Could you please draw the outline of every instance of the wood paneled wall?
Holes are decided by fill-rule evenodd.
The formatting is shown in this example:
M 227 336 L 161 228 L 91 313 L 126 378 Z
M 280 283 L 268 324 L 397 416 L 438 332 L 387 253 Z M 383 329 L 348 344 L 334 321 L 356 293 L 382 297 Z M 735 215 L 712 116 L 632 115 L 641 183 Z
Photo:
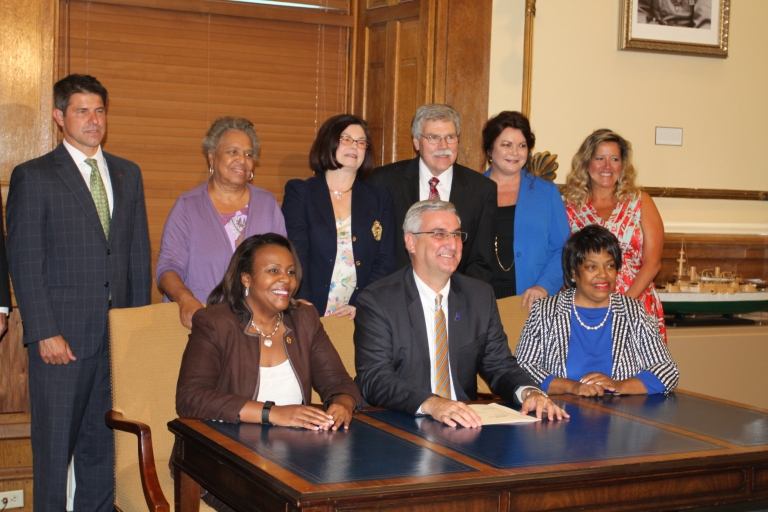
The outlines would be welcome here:
M 52 85 L 54 81 L 54 49 L 57 0 L 0 0 L 0 186 L 4 205 L 11 171 L 17 164 L 50 151 L 55 143 L 55 125 L 52 119 Z M 29 404 L 26 349 L 22 346 L 22 328 L 18 311 L 13 309 L 8 324 L 8 330 L 0 340 L 0 492 L 20 489 L 24 490 L 25 506 L 20 511 L 32 511 L 32 461 L 29 434 Z
M 62 5 L 62 26 L 60 42 L 60 74 L 87 73 L 96 76 L 109 91 L 108 130 L 103 149 L 138 163 L 143 174 L 149 224 L 153 271 L 156 266 L 165 219 L 179 195 L 207 181 L 209 168 L 200 143 L 214 119 L 228 115 L 248 118 L 253 122 L 261 142 L 260 158 L 251 183 L 272 192 L 281 201 L 286 180 L 309 177 L 308 154 L 318 128 L 328 117 L 346 111 L 348 26 L 353 17 L 327 14 L 321 19 L 336 20 L 336 25 L 259 18 L 262 8 L 235 3 L 219 6 L 216 13 L 183 10 L 184 2 L 175 1 L 172 8 L 157 8 L 140 0 L 107 3 L 72 0 Z M 153 303 L 162 300 L 159 290 L 153 285 Z
M 357 35 L 353 52 L 354 66 L 352 93 L 355 112 L 364 117 L 371 127 L 377 166 L 415 157 L 410 128 L 416 108 L 426 103 L 446 103 L 456 108 L 462 118 L 458 162 L 475 170 L 484 170 L 485 161 L 481 147 L 481 130 L 487 119 L 490 57 L 491 0 L 355 0 L 357 4 Z
M 11 171 L 17 164 L 52 150 L 55 140 L 55 125 L 52 119 L 52 87 L 54 80 L 54 49 L 57 0 L 0 0 L 0 44 L 2 60 L 0 67 L 0 184 L 4 205 Z M 28 412 L 27 356 L 22 344 L 22 333 L 18 310 L 13 310 L 10 318 L 8 331 L 0 340 L 0 413 Z

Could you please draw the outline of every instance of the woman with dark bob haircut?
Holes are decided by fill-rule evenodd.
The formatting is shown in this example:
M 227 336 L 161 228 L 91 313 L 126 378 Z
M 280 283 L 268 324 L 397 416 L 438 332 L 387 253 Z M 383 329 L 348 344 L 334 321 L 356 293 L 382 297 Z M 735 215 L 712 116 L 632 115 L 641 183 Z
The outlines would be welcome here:
M 671 392 L 680 380 L 678 370 L 661 335 L 656 319 L 650 316 L 639 301 L 613 291 L 622 261 L 621 249 L 617 238 L 603 226 L 590 225 L 575 233 L 564 246 L 562 261 L 567 290 L 536 302 L 526 323 L 516 350 L 517 361 L 548 394 L 573 394 L 587 396 L 601 396 L 605 393 L 620 394 L 650 394 Z
M 282 208 L 288 236 L 295 246 L 305 275 L 297 296 L 313 304 L 320 315 L 355 316 L 355 304 L 358 291 L 395 271 L 395 224 L 392 200 L 389 191 L 364 181 L 372 174 L 374 157 L 370 141 L 370 132 L 364 120 L 354 115 L 343 114 L 331 117 L 320 128 L 310 151 L 309 164 L 316 176 L 303 180 L 291 180 L 286 183 Z
M 558 293 L 563 286 L 560 263 L 562 248 L 569 235 L 568 223 L 564 205 L 556 185 L 527 172 L 526 167 L 530 160 L 535 141 L 528 119 L 519 112 L 504 111 L 488 120 L 483 130 L 483 146 L 490 166 L 485 175 L 497 183 L 498 193 L 497 197 L 498 205 L 493 227 L 495 259 L 492 263 L 491 283 L 498 299 L 513 295 L 522 295 L 523 307 L 529 310 L 536 299 Z

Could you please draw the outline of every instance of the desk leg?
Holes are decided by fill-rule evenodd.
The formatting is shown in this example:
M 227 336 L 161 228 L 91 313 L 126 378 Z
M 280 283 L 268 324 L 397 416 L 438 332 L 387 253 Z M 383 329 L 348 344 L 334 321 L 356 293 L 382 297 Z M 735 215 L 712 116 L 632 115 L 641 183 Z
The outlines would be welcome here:
M 174 464 L 174 486 L 175 512 L 199 512 L 201 486 L 184 472 L 180 470 L 178 466 Z

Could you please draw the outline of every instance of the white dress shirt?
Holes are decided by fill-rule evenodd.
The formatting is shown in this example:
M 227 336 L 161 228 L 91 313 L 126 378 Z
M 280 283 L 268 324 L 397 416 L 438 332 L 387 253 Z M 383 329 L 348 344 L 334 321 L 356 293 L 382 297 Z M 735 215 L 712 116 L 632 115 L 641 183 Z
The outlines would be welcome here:
M 435 310 L 435 300 L 437 293 L 433 291 L 430 287 L 419 278 L 414 270 L 413 275 L 420 298 L 424 315 L 427 334 L 430 360 L 430 379 L 432 392 L 436 394 L 436 370 L 435 366 L 436 350 L 436 342 L 434 320 Z M 439 293 L 442 297 L 441 304 L 446 321 L 446 333 L 448 336 L 449 331 L 448 302 L 448 297 L 450 289 L 450 278 L 447 284 Z M 456 396 L 450 366 L 450 355 L 449 358 L 449 380 L 451 400 L 456 400 Z M 530 386 L 518 386 L 515 390 L 516 397 L 521 403 L 523 402 L 522 391 Z M 420 406 L 415 414 L 424 414 Z
M 430 191 L 429 181 L 431 178 L 436 177 L 439 181 L 436 187 L 442 201 L 449 201 L 453 175 L 453 165 L 447 169 L 438 176 L 433 175 L 424 162 L 423 159 L 419 158 L 419 201 L 428 200 Z
M 63 144 L 73 159 L 81 173 L 90 192 L 90 178 L 92 170 L 90 166 L 85 161 L 86 158 L 94 158 L 97 162 L 102 180 L 104 184 L 110 209 L 110 217 L 113 214 L 114 202 L 112 186 L 107 166 L 101 147 L 99 146 L 96 153 L 93 157 L 88 157 L 83 153 L 69 143 L 64 139 Z

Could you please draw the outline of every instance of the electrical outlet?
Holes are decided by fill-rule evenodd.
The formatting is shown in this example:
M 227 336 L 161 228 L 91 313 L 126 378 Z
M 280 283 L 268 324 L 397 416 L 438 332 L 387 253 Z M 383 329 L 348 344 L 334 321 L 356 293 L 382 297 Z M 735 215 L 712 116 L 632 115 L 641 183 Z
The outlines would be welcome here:
M 24 490 L 13 490 L 15 491 L 0 492 L 0 510 L 4 510 L 16 508 L 24 508 Z

